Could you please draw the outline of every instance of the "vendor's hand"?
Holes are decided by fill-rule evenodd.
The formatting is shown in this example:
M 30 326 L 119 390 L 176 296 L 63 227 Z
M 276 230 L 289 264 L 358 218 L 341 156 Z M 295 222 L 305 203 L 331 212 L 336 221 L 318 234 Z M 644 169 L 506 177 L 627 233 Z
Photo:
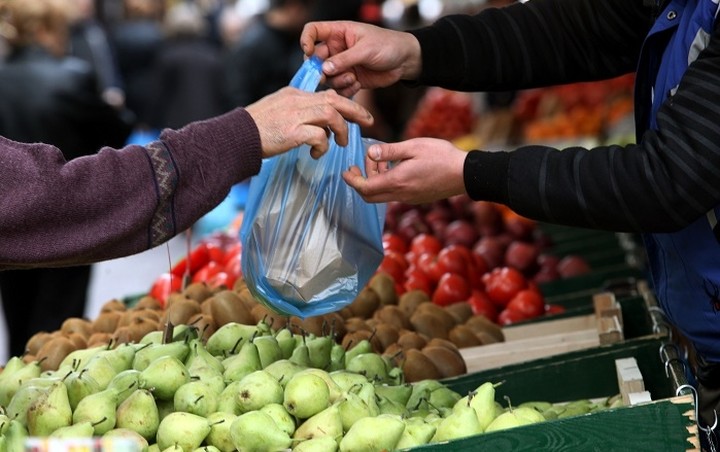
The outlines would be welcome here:
M 284 152 L 303 144 L 308 144 L 312 147 L 310 152 L 313 158 L 320 158 L 328 149 L 330 131 L 334 132 L 337 144 L 345 147 L 348 143 L 348 129 L 346 120 L 364 126 L 370 126 L 373 121 L 372 115 L 359 104 L 338 94 L 332 90 L 311 93 L 290 87 L 286 87 L 257 101 L 245 108 L 254 120 L 260 133 L 263 158 L 270 157 Z
M 368 24 L 349 21 L 332 21 L 330 22 L 311 22 L 305 25 L 301 38 L 300 44 L 306 56 L 316 55 L 324 61 L 323 70 L 327 84 L 343 95 L 351 97 L 362 88 L 374 88 L 388 86 L 402 79 L 413 80 L 417 78 L 421 69 L 421 55 L 419 41 L 409 33 L 391 30 Z
M 395 201 L 414 204 L 427 203 L 465 193 L 463 174 L 464 161 L 467 153 L 454 147 L 451 143 L 443 140 L 427 138 L 418 138 L 397 143 L 374 144 L 368 148 L 366 159 L 366 168 L 367 178 L 362 175 L 360 168 L 355 166 L 343 173 L 343 179 L 367 201 L 373 203 Z

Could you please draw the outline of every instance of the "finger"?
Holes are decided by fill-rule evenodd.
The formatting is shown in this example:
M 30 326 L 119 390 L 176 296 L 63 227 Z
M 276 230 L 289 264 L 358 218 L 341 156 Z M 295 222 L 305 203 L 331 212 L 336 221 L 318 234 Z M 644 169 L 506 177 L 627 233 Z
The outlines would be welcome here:
M 333 91 L 324 92 L 329 104 L 346 120 L 357 123 L 361 126 L 369 126 L 373 124 L 374 120 L 372 114 L 360 104 L 342 96 Z M 335 121 L 341 120 L 341 118 L 334 118 L 334 120 L 329 124 L 332 129 L 333 124 L 339 124 Z M 342 126 L 346 128 L 346 124 Z
M 362 171 L 361 170 L 358 166 L 354 165 L 347 170 L 348 171 L 354 175 L 358 176 L 363 177 Z
M 327 152 L 329 145 L 326 129 L 323 127 L 312 125 L 304 125 L 301 129 L 302 142 L 310 146 L 310 154 L 314 159 L 318 159 Z
M 312 56 L 316 49 L 316 42 L 328 39 L 331 27 L 327 22 L 308 22 L 303 28 L 300 39 L 300 46 L 306 56 Z
M 367 155 L 368 157 L 376 162 L 384 162 L 387 164 L 394 161 L 400 161 L 414 157 L 413 156 L 411 147 L 402 142 L 398 143 L 388 143 L 374 144 L 369 147 Z
M 343 172 L 342 176 L 345 182 L 351 187 L 356 190 L 365 201 L 373 203 L 383 202 L 387 202 L 390 198 L 387 194 L 377 188 L 373 187 L 372 180 L 364 178 L 362 175 L 358 174 L 351 168 L 350 170 Z

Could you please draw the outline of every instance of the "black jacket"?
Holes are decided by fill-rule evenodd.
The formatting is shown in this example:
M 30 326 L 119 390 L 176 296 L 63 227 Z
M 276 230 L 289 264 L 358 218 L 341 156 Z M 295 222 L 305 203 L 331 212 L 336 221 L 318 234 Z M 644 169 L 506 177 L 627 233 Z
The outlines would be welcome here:
M 14 52 L 0 67 L 0 135 L 21 142 L 42 142 L 56 145 L 68 160 L 83 155 L 94 153 L 104 145 L 119 147 L 123 145 L 129 134 L 131 125 L 119 112 L 103 102 L 99 95 L 96 82 L 90 66 L 84 61 L 74 58 L 56 58 L 39 47 L 30 47 Z

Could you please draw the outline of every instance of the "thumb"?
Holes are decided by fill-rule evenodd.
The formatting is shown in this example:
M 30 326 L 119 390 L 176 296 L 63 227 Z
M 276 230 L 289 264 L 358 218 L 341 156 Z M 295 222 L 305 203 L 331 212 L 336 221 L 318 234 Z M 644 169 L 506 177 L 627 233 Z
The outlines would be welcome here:
M 328 76 L 335 76 L 352 70 L 356 66 L 362 65 L 363 61 L 367 61 L 366 51 L 362 50 L 362 46 L 353 46 L 341 52 L 326 59 L 322 66 L 323 72 Z
M 383 143 L 379 144 L 374 144 L 369 147 L 367 154 L 369 158 L 376 162 L 390 162 L 403 160 L 409 157 L 409 155 L 406 151 L 402 143 Z

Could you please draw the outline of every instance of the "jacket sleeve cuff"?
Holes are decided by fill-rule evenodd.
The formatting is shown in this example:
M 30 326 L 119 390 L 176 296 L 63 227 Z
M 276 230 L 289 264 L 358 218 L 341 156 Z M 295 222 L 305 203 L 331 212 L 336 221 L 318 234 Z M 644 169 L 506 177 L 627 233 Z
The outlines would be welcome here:
M 466 190 L 471 199 L 497 202 L 506 204 L 509 200 L 508 177 L 508 172 L 510 156 L 508 152 L 470 151 L 465 159 L 463 171 L 464 182 Z

